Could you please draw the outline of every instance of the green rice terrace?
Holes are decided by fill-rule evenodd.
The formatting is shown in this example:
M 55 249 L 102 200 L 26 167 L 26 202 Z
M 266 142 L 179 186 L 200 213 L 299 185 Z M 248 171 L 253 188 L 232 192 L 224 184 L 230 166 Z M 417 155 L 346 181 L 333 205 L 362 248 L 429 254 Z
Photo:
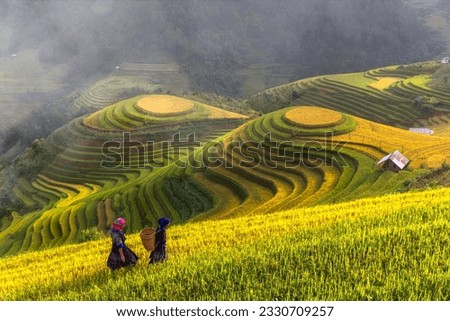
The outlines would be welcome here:
M 449 129 L 450 93 L 430 87 L 428 81 L 441 66 L 433 61 L 408 65 L 386 67 L 359 73 L 315 77 L 273 88 L 252 97 L 247 102 L 253 109 L 268 111 L 263 116 L 252 118 L 195 101 L 170 95 L 141 95 L 109 105 L 87 116 L 75 119 L 49 136 L 43 143 L 53 153 L 44 167 L 31 178 L 20 177 L 12 190 L 23 206 L 23 210 L 2 218 L 0 232 L 0 255 L 9 255 L 84 241 L 86 232 L 94 228 L 104 232 L 119 213 L 127 218 L 129 232 L 137 232 L 145 226 L 154 226 L 159 216 L 166 215 L 176 224 L 192 221 L 211 220 L 272 213 L 280 211 L 341 202 L 399 192 L 407 183 L 450 160 L 450 133 Z M 406 169 L 399 172 L 386 171 L 376 165 L 380 159 L 397 150 L 404 154 L 410 161 Z M 408 131 L 407 127 L 428 127 L 436 130 L 433 136 Z M 32 154 L 33 147 L 21 157 Z
M 100 109 L 123 99 L 139 94 L 147 94 L 165 91 L 169 91 L 176 94 L 180 94 L 189 88 L 187 78 L 179 71 L 179 67 L 175 64 L 157 64 L 135 63 L 127 63 L 123 62 L 110 76 L 96 82 L 82 91 L 75 100 L 74 104 L 76 108 Z
M 250 98 L 249 102 L 251 106 L 267 111 L 273 110 L 274 106 L 311 105 L 325 107 L 336 110 L 381 123 L 401 128 L 420 127 L 441 128 L 448 133 L 445 129 L 449 123 L 450 97 L 450 92 L 431 87 L 430 81 L 435 73 L 446 67 L 438 62 L 421 62 L 416 64 L 385 67 L 358 73 L 321 76 L 306 79 L 269 89 Z

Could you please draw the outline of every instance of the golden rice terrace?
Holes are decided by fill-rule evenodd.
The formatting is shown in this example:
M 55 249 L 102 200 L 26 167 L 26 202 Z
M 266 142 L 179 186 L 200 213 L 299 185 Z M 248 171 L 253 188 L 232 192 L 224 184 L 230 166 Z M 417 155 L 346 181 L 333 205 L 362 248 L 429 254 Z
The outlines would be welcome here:
M 273 110 L 253 119 L 200 102 L 169 95 L 144 95 L 113 103 L 86 117 L 76 119 L 49 136 L 45 142 L 56 151 L 56 156 L 30 181 L 21 176 L 12 190 L 25 209 L 20 213 L 14 212 L 0 222 L 0 256 L 81 242 L 86 231 L 92 228 L 105 231 L 118 212 L 127 217 L 129 232 L 136 232 L 145 226 L 154 225 L 159 216 L 168 215 L 175 224 L 193 221 L 243 217 L 249 215 L 265 215 L 282 210 L 298 209 L 323 204 L 335 203 L 399 192 L 407 182 L 413 180 L 430 168 L 437 168 L 450 160 L 450 137 L 438 134 L 449 132 L 450 93 L 430 87 L 428 80 L 440 66 L 432 62 L 386 67 L 361 73 L 321 76 L 302 80 L 270 89 L 249 99 L 250 104 Z M 381 158 L 396 150 L 400 151 L 411 160 L 407 168 L 399 173 L 379 170 L 375 165 Z M 435 135 L 425 135 L 408 131 L 408 126 L 438 128 Z M 421 101 L 434 103 L 430 114 L 423 114 Z

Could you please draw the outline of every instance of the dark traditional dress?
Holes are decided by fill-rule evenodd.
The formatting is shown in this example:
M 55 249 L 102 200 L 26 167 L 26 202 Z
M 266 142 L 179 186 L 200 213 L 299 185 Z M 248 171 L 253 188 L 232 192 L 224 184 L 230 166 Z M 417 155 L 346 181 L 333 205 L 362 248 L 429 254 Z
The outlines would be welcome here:
M 155 249 L 151 252 L 150 256 L 150 260 L 149 264 L 160 262 L 161 262 L 167 259 L 166 248 L 166 233 L 165 228 L 158 227 L 156 232 L 155 239 Z
M 133 266 L 137 263 L 138 257 L 134 252 L 125 245 L 125 237 L 124 233 L 120 230 L 115 229 L 111 227 L 110 233 L 112 240 L 112 248 L 109 256 L 107 262 L 107 266 L 113 270 L 128 266 Z M 119 250 L 121 247 L 125 258 L 125 262 L 122 262 Z

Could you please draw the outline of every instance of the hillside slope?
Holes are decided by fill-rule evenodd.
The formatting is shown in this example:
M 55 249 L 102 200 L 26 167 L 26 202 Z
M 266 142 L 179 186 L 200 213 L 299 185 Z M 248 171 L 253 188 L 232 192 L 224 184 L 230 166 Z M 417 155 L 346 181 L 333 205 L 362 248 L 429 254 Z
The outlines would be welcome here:
M 251 121 L 218 140 L 206 145 L 191 158 L 190 164 L 203 164 L 202 166 L 181 168 L 175 164 L 168 167 L 166 176 L 173 177 L 191 176 L 216 196 L 216 207 L 195 219 L 206 219 L 245 215 L 256 213 L 270 212 L 322 203 L 331 203 L 363 197 L 380 195 L 398 191 L 405 183 L 421 173 L 419 169 L 424 167 L 435 168 L 450 160 L 450 138 L 418 134 L 384 125 L 319 107 L 303 106 L 294 106 L 270 113 Z M 410 160 L 407 171 L 396 173 L 381 170 L 375 165 L 381 158 L 396 150 L 401 150 Z
M 22 173 L 12 186 L 12 192 L 22 204 L 23 215 L 15 213 L 9 217 L 3 216 L 0 235 L 1 243 L 0 250 L 1 254 L 54 246 L 79 240 L 83 231 L 93 227 L 106 230 L 119 210 L 125 213 L 133 230 L 139 230 L 142 226 L 154 224 L 162 212 L 176 218 L 175 213 L 166 207 L 158 207 L 164 204 L 170 204 L 160 188 L 151 192 L 146 188 L 156 188 L 147 183 L 163 173 L 166 165 L 182 157 L 203 140 L 208 141 L 240 125 L 248 117 L 171 95 L 140 96 L 114 104 L 86 117 L 76 119 L 52 134 L 46 141 L 38 142 L 23 154 L 15 166 L 16 173 Z M 200 187 L 194 195 L 209 200 L 209 193 Z M 176 106 L 184 106 L 186 110 L 178 110 Z
M 52 137 L 52 143 L 60 149 L 53 162 L 30 183 L 22 178 L 13 190 L 24 204 L 31 207 L 40 205 L 44 208 L 24 215 L 14 215 L 12 221 L 3 220 L 4 227 L 0 233 L 2 254 L 11 254 L 22 251 L 35 250 L 80 241 L 84 232 L 92 227 L 105 231 L 118 212 L 126 217 L 131 231 L 138 231 L 144 226 L 153 225 L 161 215 L 169 215 L 174 223 L 196 220 L 236 217 L 341 201 L 396 192 L 422 172 L 419 167 L 436 167 L 449 158 L 450 137 L 432 137 L 386 126 L 324 108 L 297 106 L 283 109 L 255 119 L 234 130 L 220 130 L 219 126 L 234 126 L 246 118 L 240 115 L 172 96 L 154 95 L 134 98 L 99 111 L 75 122 Z M 410 159 L 409 170 L 397 173 L 383 171 L 374 166 L 380 158 L 397 149 L 402 150 Z M 175 143 L 186 146 L 178 149 L 163 143 L 173 138 L 174 132 L 180 140 Z M 123 137 L 124 147 L 119 148 L 114 139 L 120 139 L 125 130 L 135 134 Z M 156 138 L 160 143 L 143 145 L 144 137 Z M 201 143 L 190 139 L 190 132 L 206 139 Z M 70 145 L 61 141 L 62 137 L 71 137 Z M 203 126 L 212 127 L 219 132 L 215 134 Z M 139 112 L 148 118 L 137 121 Z M 104 151 L 104 145 L 114 143 Z M 167 112 L 162 106 L 171 107 Z
M 9 189 L 21 205 L 16 212 L 7 212 L 0 221 L 0 254 L 4 255 L 82 241 L 84 234 L 93 228 L 104 232 L 116 215 L 124 215 L 128 219 L 130 231 L 137 232 L 144 226 L 153 225 L 161 215 L 168 215 L 175 224 L 193 220 L 216 219 L 271 212 L 320 204 L 325 204 L 381 195 L 401 191 L 429 168 L 437 168 L 450 160 L 450 137 L 419 134 L 374 122 L 421 125 L 432 122 L 446 129 L 450 99 L 449 93 L 428 87 L 427 80 L 441 66 L 433 61 L 411 65 L 381 68 L 363 73 L 326 76 L 303 80 L 272 89 L 253 98 L 252 102 L 271 108 L 279 103 L 278 110 L 253 119 L 188 99 L 165 95 L 138 96 L 111 105 L 85 117 L 81 117 L 61 128 L 44 141 L 36 141 L 13 165 L 15 178 Z M 379 170 L 375 165 L 381 158 L 396 150 L 401 151 L 411 161 L 406 170 L 396 173 Z M 420 109 L 424 106 L 442 115 L 424 118 Z M 283 105 L 291 102 L 305 102 L 280 109 Z M 425 97 L 422 101 L 413 102 L 418 96 Z
M 388 125 L 404 128 L 413 127 L 448 127 L 450 108 L 450 93 L 445 90 L 434 89 L 429 85 L 432 75 L 445 66 L 436 61 L 428 61 L 405 65 L 390 66 L 357 73 L 321 76 L 300 80 L 287 84 L 269 89 L 248 99 L 248 102 L 253 109 L 268 112 L 284 107 L 296 105 L 304 105 L 321 106 Z

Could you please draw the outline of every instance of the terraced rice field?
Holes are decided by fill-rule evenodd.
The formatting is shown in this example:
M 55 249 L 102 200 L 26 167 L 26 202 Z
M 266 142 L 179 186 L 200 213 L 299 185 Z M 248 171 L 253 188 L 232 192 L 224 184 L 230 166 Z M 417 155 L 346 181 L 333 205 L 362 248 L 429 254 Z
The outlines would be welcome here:
M 101 109 L 129 97 L 130 93 L 137 92 L 152 94 L 158 92 L 169 92 L 180 94 L 189 90 L 189 83 L 186 76 L 182 74 L 176 64 L 152 64 L 123 62 L 112 75 L 96 82 L 77 94 L 74 104 L 77 108 L 90 110 Z
M 337 124 L 343 120 L 342 114 L 331 110 L 322 108 L 304 106 L 306 107 L 301 107 L 292 109 L 285 113 L 285 119 L 292 122 L 300 127 L 326 127 Z
M 183 100 L 173 97 L 162 95 L 163 96 L 149 97 L 145 97 L 140 99 L 136 104 L 137 106 L 145 111 L 158 116 L 168 116 L 184 114 L 190 112 L 194 107 L 194 102 L 187 100 Z
M 146 130 L 147 128 L 160 134 L 172 126 L 171 130 L 184 125 L 195 126 L 192 128 L 201 127 L 204 120 L 214 120 L 226 122 L 233 122 L 233 120 L 245 120 L 247 116 L 219 109 L 214 107 L 178 97 L 166 95 L 152 95 L 150 96 L 140 96 L 120 102 L 109 107 L 101 110 L 83 119 L 83 125 L 96 130 L 115 132 Z
M 53 163 L 31 184 L 25 181 L 15 189 L 16 195 L 30 206 L 49 206 L 47 210 L 31 213 L 35 218 L 26 225 L 19 219 L 3 231 L 3 253 L 40 249 L 78 240 L 82 232 L 92 226 L 105 230 L 118 211 L 127 217 L 131 231 L 137 231 L 144 226 L 153 225 L 160 215 L 169 215 L 175 223 L 190 220 L 218 219 L 236 217 L 253 213 L 266 213 L 318 204 L 331 203 L 394 192 L 400 188 L 404 181 L 413 179 L 420 171 L 395 173 L 379 171 L 374 165 L 384 155 L 398 149 L 411 159 L 410 169 L 437 166 L 450 157 L 448 150 L 450 138 L 426 136 L 379 124 L 333 110 L 309 106 L 296 106 L 280 110 L 255 119 L 232 131 L 219 132 L 215 138 L 211 130 L 201 126 L 211 126 L 215 129 L 222 122 L 235 127 L 244 120 L 244 115 L 233 119 L 234 113 L 228 114 L 228 119 L 210 119 L 213 107 L 175 97 L 155 95 L 135 98 L 116 104 L 73 123 L 51 137 L 54 144 L 61 146 L 61 152 Z M 200 130 L 195 132 L 206 134 L 203 148 L 190 147 L 175 154 L 166 153 L 163 145 L 144 146 L 141 142 L 157 133 L 162 141 L 166 129 L 166 138 L 170 138 L 174 131 L 166 127 L 178 121 L 176 130 L 183 130 L 181 118 L 192 131 L 195 119 Z M 117 135 L 132 128 L 139 139 L 134 140 L 136 153 L 126 158 L 122 151 L 106 154 L 112 158 L 123 157 L 123 166 L 98 167 L 105 156 L 100 151 L 101 145 L 108 141 L 121 138 Z M 159 105 L 166 116 L 156 115 L 137 105 L 144 100 L 150 106 Z M 23 242 L 5 238 L 12 231 L 26 235 Z M 63 137 L 76 137 L 70 144 L 58 142 Z M 179 102 L 181 107 L 172 111 L 169 107 Z M 180 180 L 168 185 L 168 178 Z M 153 151 L 151 162 L 145 158 Z M 177 115 L 185 107 L 187 114 Z
M 127 233 L 127 243 L 140 257 L 137 266 L 131 269 L 114 273 L 108 270 L 105 263 L 110 247 L 109 238 L 81 244 L 63 246 L 34 253 L 24 253 L 13 257 L 0 259 L 0 300 L 131 300 L 135 301 L 204 300 L 306 301 L 375 300 L 448 301 L 450 297 L 448 268 L 450 264 L 449 232 L 450 190 L 446 188 L 436 190 L 364 199 L 345 203 L 307 208 L 214 221 L 198 222 L 169 227 L 167 231 L 167 248 L 169 259 L 163 264 L 148 266 L 148 255 L 136 234 Z
M 383 172 L 375 168 L 375 163 L 385 155 L 399 149 L 411 158 L 410 169 L 416 169 L 423 166 L 436 167 L 450 160 L 449 146 L 450 140 L 444 137 L 430 137 L 378 124 L 356 117 L 321 108 L 296 106 L 271 113 L 255 120 L 235 130 L 220 141 L 208 145 L 203 152 L 196 155 L 197 159 L 203 159 L 204 169 L 196 170 L 195 179 L 206 187 L 212 185 L 217 199 L 224 197 L 233 201 L 234 206 L 230 209 L 226 202 L 217 202 L 217 207 L 195 219 L 234 217 L 256 213 L 264 213 L 316 204 L 333 202 L 393 192 L 400 188 L 403 182 L 414 177 L 418 172 L 407 171 L 399 173 Z M 313 117 L 315 112 L 324 117 Z M 189 169 L 183 172 L 189 174 Z
M 19 180 L 13 191 L 30 211 L 24 215 L 13 214 L 11 222 L 3 224 L 0 234 L 0 255 L 36 250 L 80 241 L 84 231 L 92 227 L 105 230 L 116 215 L 124 215 L 128 219 L 130 232 L 139 231 L 143 226 L 154 225 L 160 215 L 168 215 L 175 223 L 240 217 L 352 200 L 397 192 L 405 182 L 424 172 L 421 168 L 434 168 L 450 160 L 450 138 L 443 136 L 427 136 L 381 124 L 392 124 L 404 127 L 412 123 L 431 122 L 441 125 L 447 121 L 445 111 L 450 105 L 450 94 L 428 89 L 423 72 L 432 70 L 433 65 L 424 64 L 411 66 L 394 66 L 357 74 L 316 77 L 274 88 L 252 98 L 251 102 L 269 106 L 278 106 L 275 111 L 253 119 L 190 100 L 168 95 L 139 96 L 115 103 L 86 117 L 77 119 L 55 132 L 46 141 L 59 151 L 53 162 L 33 181 Z M 407 170 L 397 173 L 379 171 L 375 165 L 378 159 L 398 149 L 411 160 Z M 411 99 L 424 94 L 432 95 L 440 101 L 441 115 L 422 120 Z M 383 89 L 376 89 L 369 86 L 374 80 L 387 77 L 402 79 Z
M 120 69 L 115 71 L 115 75 L 122 77 L 123 76 L 136 78 L 150 84 L 155 85 L 164 92 L 170 92 L 176 95 L 180 95 L 184 92 L 190 90 L 190 83 L 187 76 L 176 63 L 148 63 L 124 62 L 119 65 Z
M 439 112 L 445 111 L 450 112 L 450 93 L 431 89 L 427 85 L 430 75 L 442 65 L 436 62 L 422 62 L 417 64 L 384 67 L 364 72 L 348 74 L 320 76 L 301 80 L 269 89 L 248 99 L 249 104 L 255 108 L 270 111 L 284 107 L 299 105 L 320 106 L 392 126 L 403 128 L 408 128 L 423 122 L 428 128 L 435 125 L 431 118 L 435 115 L 424 116 L 414 107 L 413 100 L 418 96 L 428 96 L 436 98 L 440 103 Z
M 101 109 L 114 103 L 120 100 L 123 94 L 127 92 L 127 90 L 136 90 L 151 93 L 156 91 L 160 87 L 144 80 L 130 76 L 120 76 L 110 76 L 95 83 L 80 93 L 74 102 L 75 107 L 80 108 L 88 108 L 88 110 L 97 109 Z
M 370 84 L 369 86 L 375 89 L 382 90 L 387 88 L 394 83 L 395 83 L 402 80 L 402 78 L 386 77 L 381 77 L 383 78 L 379 78 L 376 82 Z
M 191 148 L 203 141 L 211 140 L 240 125 L 248 117 L 238 114 L 224 111 L 217 112 L 214 107 L 172 96 L 156 95 L 152 96 L 141 96 L 111 105 L 87 117 L 76 119 L 50 136 L 46 141 L 59 151 L 52 163 L 32 183 L 22 179 L 14 189 L 16 195 L 27 208 L 44 208 L 26 215 L 27 219 L 17 219 L 0 232 L 2 243 L 0 250 L 2 254 L 12 254 L 19 251 L 42 249 L 66 242 L 73 242 L 80 239 L 83 231 L 96 226 L 101 230 L 106 230 L 118 211 L 122 212 L 129 220 L 131 230 L 138 231 L 145 225 L 154 225 L 161 213 L 166 213 L 177 220 L 182 220 L 173 208 L 162 190 L 162 182 L 156 178 L 165 175 L 165 166 L 185 157 Z M 172 108 L 170 112 L 163 116 L 142 109 L 137 103 L 142 100 L 163 109 Z M 180 115 L 172 111 L 186 104 L 192 107 L 192 113 Z

